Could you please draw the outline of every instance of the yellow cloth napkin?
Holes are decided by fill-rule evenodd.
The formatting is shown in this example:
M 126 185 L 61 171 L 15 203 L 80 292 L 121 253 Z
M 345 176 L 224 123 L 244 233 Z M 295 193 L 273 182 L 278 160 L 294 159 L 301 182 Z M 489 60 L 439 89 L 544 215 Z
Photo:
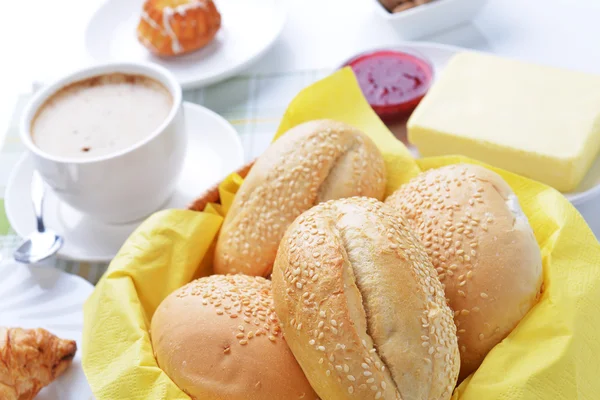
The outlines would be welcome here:
M 597 360 L 600 350 L 600 312 L 600 246 L 582 218 L 562 195 L 546 186 L 507 172 L 495 169 L 511 185 L 532 225 L 543 254 L 544 270 L 544 293 L 540 301 L 510 335 L 490 352 L 481 367 L 456 390 L 452 400 L 478 400 L 593 399 L 600 393 L 600 364 Z M 214 243 L 220 224 L 242 180 L 234 173 L 221 184 L 220 191 L 224 205 L 211 205 L 202 213 L 180 210 L 163 211 L 152 216 L 139 227 L 126 242 L 84 307 L 83 366 L 97 400 L 189 399 L 159 368 L 154 358 L 148 330 L 153 312 L 165 296 L 192 279 L 210 273 Z M 297 124 L 316 118 L 332 118 L 352 124 L 369 134 L 384 154 L 388 176 L 388 194 L 422 170 L 460 162 L 474 162 L 460 157 L 449 157 L 413 160 L 408 151 L 385 127 L 367 104 L 350 69 L 343 69 L 303 90 L 288 107 L 276 137 Z

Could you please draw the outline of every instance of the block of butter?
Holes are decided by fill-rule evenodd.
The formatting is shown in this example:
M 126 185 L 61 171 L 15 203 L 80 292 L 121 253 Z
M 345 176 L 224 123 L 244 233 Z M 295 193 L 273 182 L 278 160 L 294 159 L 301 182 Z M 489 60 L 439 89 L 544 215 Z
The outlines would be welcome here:
M 576 188 L 592 164 L 600 148 L 600 76 L 545 67 L 478 53 L 464 52 L 453 57 L 439 78 L 408 120 L 408 138 L 422 156 L 461 154 L 542 182 L 566 193 Z

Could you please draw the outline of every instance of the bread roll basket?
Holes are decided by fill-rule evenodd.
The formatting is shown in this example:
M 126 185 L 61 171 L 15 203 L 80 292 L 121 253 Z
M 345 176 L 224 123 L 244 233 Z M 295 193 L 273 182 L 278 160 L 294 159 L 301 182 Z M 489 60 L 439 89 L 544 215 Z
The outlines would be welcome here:
M 544 279 L 542 298 L 505 340 L 491 351 L 477 371 L 462 382 L 453 395 L 453 400 L 508 399 L 562 399 L 595 398 L 600 391 L 597 356 L 600 352 L 600 341 L 596 332 L 600 330 L 600 246 L 578 211 L 558 192 L 544 185 L 499 169 L 490 168 L 502 176 L 518 196 L 520 203 L 532 226 L 543 257 Z M 168 294 L 195 278 L 211 274 L 212 253 L 221 222 L 243 178 L 251 167 L 250 163 L 201 196 L 186 210 L 165 210 L 152 215 L 127 240 L 84 307 L 83 367 L 97 400 L 120 399 L 189 399 L 158 366 L 154 356 L 148 330 L 154 310 Z M 461 162 L 477 163 L 462 157 L 429 158 L 414 160 L 407 149 L 392 135 L 367 104 L 350 69 L 343 69 L 305 89 L 293 100 L 285 114 L 275 138 L 297 124 L 313 119 L 328 118 L 342 121 L 355 126 L 370 136 L 384 154 L 388 178 L 386 196 L 421 171 Z

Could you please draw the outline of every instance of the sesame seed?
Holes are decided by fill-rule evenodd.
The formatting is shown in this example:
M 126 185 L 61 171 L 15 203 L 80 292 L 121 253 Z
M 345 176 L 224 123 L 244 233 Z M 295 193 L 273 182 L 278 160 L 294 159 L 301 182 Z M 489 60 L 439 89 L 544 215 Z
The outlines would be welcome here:
M 326 350 L 324 346 L 320 345 L 322 346 L 318 346 L 318 350 L 324 352 Z
M 352 375 L 347 375 L 347 379 L 354 382 L 355 381 L 355 377 Z

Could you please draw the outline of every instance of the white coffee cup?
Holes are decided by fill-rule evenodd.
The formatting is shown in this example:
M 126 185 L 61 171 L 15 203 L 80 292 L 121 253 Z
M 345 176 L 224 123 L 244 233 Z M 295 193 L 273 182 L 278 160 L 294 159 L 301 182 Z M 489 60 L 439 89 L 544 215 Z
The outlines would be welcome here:
M 35 95 L 26 108 L 21 121 L 20 131 L 21 139 L 27 148 L 40 175 L 60 199 L 74 208 L 100 221 L 107 223 L 125 223 L 141 219 L 158 210 L 171 196 L 182 168 L 187 140 L 182 102 L 182 89 L 172 74 L 164 68 L 152 64 L 132 63 L 106 63 L 74 72 L 41 90 Z M 173 102 L 172 108 L 164 121 L 155 131 L 140 142 L 111 154 L 94 158 L 76 159 L 67 159 L 45 153 L 34 144 L 31 133 L 31 125 L 37 111 L 49 97 L 67 85 L 92 77 L 112 73 L 120 73 L 146 76 L 160 83 L 170 92 Z

